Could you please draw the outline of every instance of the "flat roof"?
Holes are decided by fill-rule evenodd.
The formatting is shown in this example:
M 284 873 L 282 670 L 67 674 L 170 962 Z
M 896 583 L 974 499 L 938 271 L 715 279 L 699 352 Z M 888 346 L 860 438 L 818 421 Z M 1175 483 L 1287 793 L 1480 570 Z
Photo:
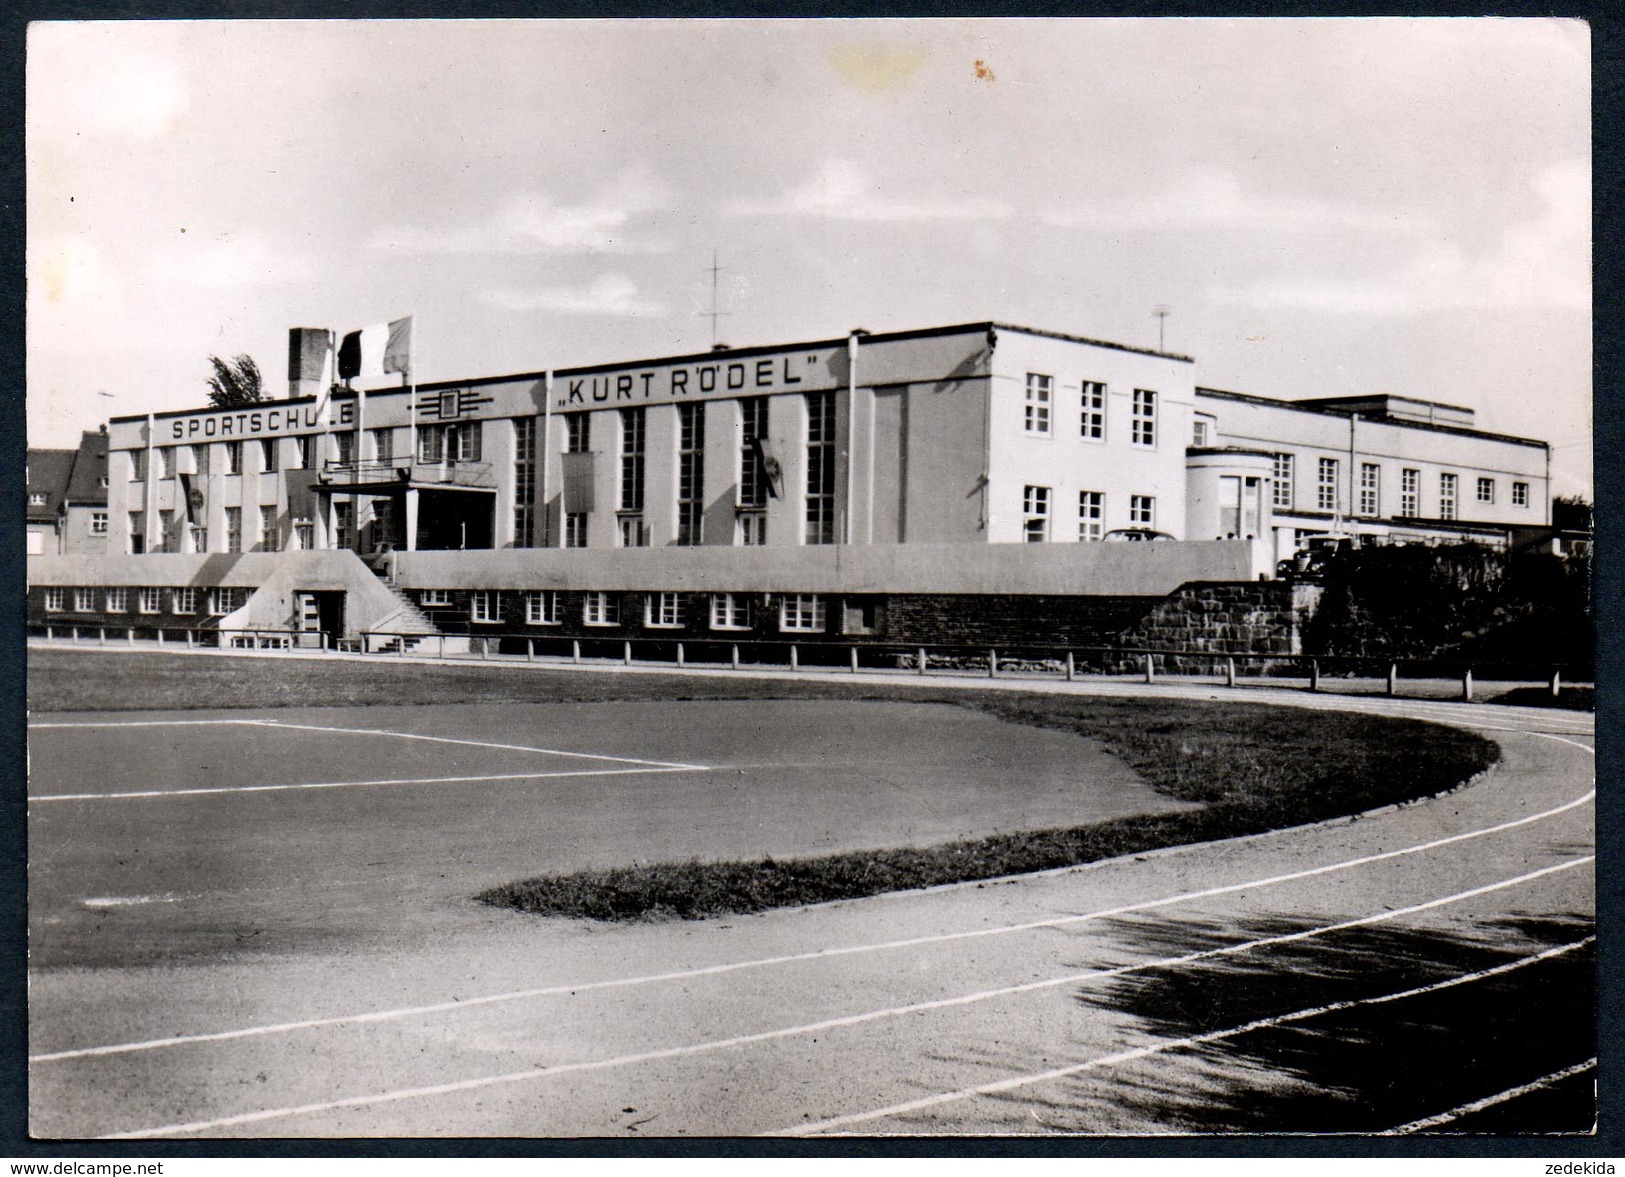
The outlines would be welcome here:
M 1200 386 L 1195 389 L 1196 396 L 1254 404 L 1325 416 L 1333 416 L 1346 419 L 1352 415 L 1348 409 L 1337 409 L 1316 401 L 1292 401 Z M 1371 419 L 1371 424 L 1389 424 L 1398 427 L 1466 436 L 1549 449 L 1549 443 L 1539 440 L 1491 432 L 1468 427 L 1401 418 Z

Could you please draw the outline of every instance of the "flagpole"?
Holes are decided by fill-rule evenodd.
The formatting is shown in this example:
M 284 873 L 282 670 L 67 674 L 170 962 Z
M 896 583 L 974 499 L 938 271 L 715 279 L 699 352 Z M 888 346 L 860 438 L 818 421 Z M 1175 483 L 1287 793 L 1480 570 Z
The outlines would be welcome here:
M 553 393 L 553 373 L 551 368 L 544 373 L 544 399 L 542 423 L 542 435 L 537 458 L 540 468 L 540 488 L 542 539 L 540 546 L 544 548 L 551 546 L 551 532 L 548 493 L 548 470 L 550 453 L 550 422 Z

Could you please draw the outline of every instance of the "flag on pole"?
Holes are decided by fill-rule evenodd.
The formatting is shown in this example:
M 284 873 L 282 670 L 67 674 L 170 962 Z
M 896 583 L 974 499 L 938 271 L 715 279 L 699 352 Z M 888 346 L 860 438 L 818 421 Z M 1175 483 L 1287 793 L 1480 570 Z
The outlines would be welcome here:
M 390 323 L 370 326 L 345 334 L 338 352 L 338 373 L 341 379 L 379 377 L 389 372 L 407 372 L 410 368 L 411 316 Z

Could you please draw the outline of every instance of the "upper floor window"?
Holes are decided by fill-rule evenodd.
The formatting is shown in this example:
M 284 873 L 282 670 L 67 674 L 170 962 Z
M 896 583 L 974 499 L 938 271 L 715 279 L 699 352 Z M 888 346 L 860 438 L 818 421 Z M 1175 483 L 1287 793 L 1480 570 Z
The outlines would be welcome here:
M 1440 487 L 1439 492 L 1440 502 L 1439 517 L 1443 520 L 1455 520 L 1457 513 L 1458 476 L 1453 473 L 1441 473 L 1440 478 Z
M 620 481 L 619 510 L 641 512 L 644 507 L 645 432 L 645 410 L 641 408 L 622 408 L 620 412 Z M 636 544 L 626 546 L 642 546 Z
M 1317 509 L 1324 511 L 1336 511 L 1338 507 L 1338 490 L 1339 460 L 1323 457 L 1318 460 L 1317 495 Z
M 394 446 L 394 430 L 390 428 L 377 428 L 369 431 L 373 448 L 374 460 L 383 464 L 389 463 L 393 460 Z
M 1380 467 L 1373 463 L 1362 463 L 1360 469 L 1360 499 L 1359 504 L 1360 514 L 1366 516 L 1377 516 L 1380 512 Z
M 804 543 L 811 545 L 836 543 L 835 510 L 835 400 L 833 392 L 814 392 L 805 395 L 807 415 L 806 474 L 804 504 Z
M 299 435 L 294 439 L 297 464 L 298 468 L 308 469 L 313 466 L 314 445 L 315 441 L 314 435 Z
M 46 505 L 47 499 L 47 494 L 40 492 L 32 492 L 29 496 L 29 506 L 42 506 Z
M 1133 393 L 1132 406 L 1131 440 L 1136 445 L 1150 447 L 1156 445 L 1156 391 L 1136 388 Z
M 1104 531 L 1104 493 L 1096 491 L 1081 491 L 1079 497 L 1079 540 L 1086 542 L 1102 540 Z
M 1292 507 L 1293 497 L 1293 483 L 1294 461 L 1293 455 L 1289 453 L 1275 453 L 1273 457 L 1272 501 L 1274 506 L 1288 508 Z
M 1496 499 L 1494 478 L 1489 477 L 1478 477 L 1476 481 L 1476 501 L 1483 504 L 1494 504 Z
M 92 511 L 90 521 L 90 533 L 94 536 L 107 536 L 109 529 L 109 514 L 105 511 Z
M 1155 525 L 1155 500 L 1153 496 L 1143 495 L 1130 495 L 1129 521 L 1132 525 L 1150 527 Z
M 769 399 L 764 396 L 743 398 L 739 402 L 741 425 L 740 473 L 738 506 L 750 508 L 761 508 L 766 506 L 769 490 L 769 480 L 765 466 L 767 456 L 764 449 L 768 438 Z M 744 542 L 750 543 L 748 536 Z
M 1210 443 L 1210 423 L 1204 419 L 1198 418 L 1193 421 L 1192 446 L 1197 447 L 1207 447 Z
M 261 438 L 259 442 L 262 472 L 269 473 L 275 473 L 279 470 L 278 451 L 278 439 L 272 438 Z
M 130 480 L 146 480 L 148 470 L 147 453 L 146 449 L 129 450 Z
M 1051 407 L 1053 384 L 1053 377 L 1046 374 L 1029 372 L 1026 376 L 1024 413 L 1024 428 L 1027 433 L 1046 435 L 1051 433 Z
M 1511 498 L 1512 505 L 1516 507 L 1527 507 L 1529 503 L 1529 483 L 1516 481 L 1512 483 Z
M 195 474 L 200 477 L 206 477 L 210 471 L 210 456 L 211 446 L 205 443 L 191 446 L 193 466 Z
M 226 535 L 226 551 L 235 553 L 243 551 L 242 514 L 242 507 L 226 507 L 224 511 Z
M 225 464 L 224 472 L 228 475 L 241 475 L 243 467 L 243 443 L 239 440 L 224 442 Z
M 174 477 L 176 464 L 175 447 L 166 446 L 155 449 L 158 459 L 158 477 L 163 478 Z
M 678 481 L 676 502 L 677 524 L 677 543 L 681 545 L 696 545 L 703 542 L 704 509 L 704 458 L 705 402 L 678 404 L 679 427 L 678 448 Z
M 1081 436 L 1084 440 L 1095 441 L 1104 441 L 1106 434 L 1106 386 L 1103 382 L 1084 381 L 1082 385 L 1080 431 Z
M 590 413 L 577 413 L 566 417 L 566 451 L 572 453 L 584 453 L 589 451 L 590 435 Z
M 1030 485 L 1023 488 L 1023 531 L 1026 542 L 1045 542 L 1049 537 L 1050 488 Z
M 570 548 L 587 548 L 588 524 L 588 514 L 584 512 L 572 512 L 565 515 L 565 547 Z
M 1406 468 L 1401 470 L 1400 503 L 1399 514 L 1403 517 L 1415 517 L 1419 515 L 1419 488 L 1420 472 L 1416 469 Z

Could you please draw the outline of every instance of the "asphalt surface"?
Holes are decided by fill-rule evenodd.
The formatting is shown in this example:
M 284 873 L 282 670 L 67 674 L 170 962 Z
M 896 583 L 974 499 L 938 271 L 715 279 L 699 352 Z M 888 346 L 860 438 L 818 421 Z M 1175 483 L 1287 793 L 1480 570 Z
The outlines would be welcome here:
M 1504 761 L 1481 781 L 1447 796 L 1350 820 L 1021 878 L 706 922 L 612 927 L 529 917 L 470 903 L 474 890 L 533 871 L 635 855 L 771 853 L 933 839 L 990 821 L 1041 826 L 1086 798 L 1104 816 L 1167 803 L 1083 741 L 928 706 L 893 705 L 881 722 L 855 723 L 840 703 L 616 705 L 515 726 L 512 708 L 348 709 L 341 718 L 276 712 L 277 725 L 32 731 L 31 1129 L 37 1137 L 638 1136 L 865 1133 L 1586 1132 L 1594 1117 L 1592 717 L 1574 713 L 1248 692 L 1257 699 L 1439 718 L 1479 728 L 1502 743 Z M 527 750 L 308 730 L 336 726 L 515 745 Z M 452 776 L 510 779 L 385 785 L 355 782 Z M 227 789 L 137 799 L 158 779 L 164 789 Z M 657 765 L 568 758 L 559 752 L 637 758 Z M 1159 687 L 1144 692 L 1205 697 L 1211 689 Z M 564 767 L 622 775 L 541 777 Z M 754 706 L 812 709 L 763 716 Z

